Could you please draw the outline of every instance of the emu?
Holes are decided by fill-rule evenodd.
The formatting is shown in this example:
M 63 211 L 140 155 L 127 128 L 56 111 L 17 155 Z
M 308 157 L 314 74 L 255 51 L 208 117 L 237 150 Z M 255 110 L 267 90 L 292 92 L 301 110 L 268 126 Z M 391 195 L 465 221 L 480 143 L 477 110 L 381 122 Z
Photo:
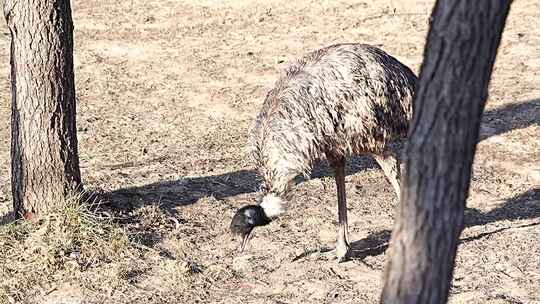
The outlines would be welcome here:
M 333 170 L 337 188 L 338 222 L 337 244 L 335 253 L 339 261 L 345 260 L 349 248 L 345 184 L 345 167 L 347 158 L 354 155 L 371 155 L 383 170 L 399 197 L 400 189 L 400 165 L 396 148 L 405 139 L 412 113 L 412 103 L 417 77 L 409 68 L 380 49 L 364 44 L 352 44 L 333 45 L 314 51 L 290 65 L 268 93 L 250 135 L 251 154 L 263 179 L 264 198 L 258 204 L 245 206 L 236 211 L 230 225 L 230 231 L 241 238 L 240 251 L 244 251 L 254 227 L 268 224 L 284 212 L 294 178 L 299 175 L 308 176 L 315 160 L 326 159 Z

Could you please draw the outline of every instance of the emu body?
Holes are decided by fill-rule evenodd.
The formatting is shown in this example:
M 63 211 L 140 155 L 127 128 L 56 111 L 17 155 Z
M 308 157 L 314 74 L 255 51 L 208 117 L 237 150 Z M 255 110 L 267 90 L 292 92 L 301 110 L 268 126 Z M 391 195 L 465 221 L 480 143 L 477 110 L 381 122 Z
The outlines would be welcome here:
M 327 159 L 334 172 L 337 188 L 339 225 L 337 251 L 338 258 L 343 259 L 348 248 L 347 231 L 347 219 L 344 171 L 346 159 L 353 155 L 365 154 L 372 155 L 380 165 L 399 196 L 399 164 L 394 146 L 406 136 L 412 113 L 412 101 L 417 78 L 410 69 L 380 49 L 365 44 L 339 44 L 320 49 L 291 64 L 267 95 L 250 135 L 251 154 L 262 177 L 266 193 L 261 204 L 251 207 L 263 210 L 269 219 L 275 218 L 283 211 L 293 179 L 298 175 L 309 175 L 315 160 Z M 243 222 L 235 215 L 231 224 L 232 233 L 238 233 Z

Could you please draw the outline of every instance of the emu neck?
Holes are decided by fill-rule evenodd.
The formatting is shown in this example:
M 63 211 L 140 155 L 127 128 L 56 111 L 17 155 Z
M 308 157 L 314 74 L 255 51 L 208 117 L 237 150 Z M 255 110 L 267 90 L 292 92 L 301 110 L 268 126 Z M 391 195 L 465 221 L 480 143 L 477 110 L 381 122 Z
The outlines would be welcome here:
M 269 219 L 273 219 L 276 218 L 285 212 L 285 202 L 282 198 L 277 195 L 273 193 L 270 193 L 265 196 L 262 201 L 260 205 L 263 209 L 265 214 Z
M 295 132 L 273 132 L 273 134 L 284 133 L 278 136 L 266 136 L 267 133 L 260 134 L 261 136 L 255 143 L 255 151 L 254 155 L 256 164 L 268 191 L 282 197 L 286 198 L 296 176 L 301 175 L 309 175 L 311 171 L 313 161 L 318 158 L 318 151 L 312 147 L 309 142 L 303 142 L 304 138 L 300 140 L 293 137 Z

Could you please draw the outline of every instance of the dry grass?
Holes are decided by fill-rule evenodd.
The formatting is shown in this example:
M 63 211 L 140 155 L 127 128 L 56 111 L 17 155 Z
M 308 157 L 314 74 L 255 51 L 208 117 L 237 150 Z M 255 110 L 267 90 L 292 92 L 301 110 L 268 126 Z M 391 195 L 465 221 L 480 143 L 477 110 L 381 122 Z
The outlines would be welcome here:
M 231 280 L 238 276 L 234 271 L 218 263 L 203 266 L 194 259 L 197 249 L 194 244 L 186 241 L 196 228 L 179 220 L 160 207 L 160 203 L 142 206 L 127 213 L 109 207 L 106 202 L 89 202 L 78 197 L 64 201 L 44 217 L 34 221 L 21 220 L 9 222 L 0 227 L 0 272 L 0 303 L 65 303 L 87 303 L 89 298 L 96 302 L 132 303 L 143 300 L 147 303 L 162 303 L 205 299 L 211 290 L 221 293 L 214 283 Z M 166 232 L 168 239 L 162 240 Z
M 143 252 L 134 240 L 136 237 L 114 222 L 112 217 L 99 212 L 99 204 L 87 202 L 81 202 L 81 197 L 74 197 L 60 204 L 46 216 L 36 221 L 17 220 L 0 227 L 0 264 L 4 266 L 0 268 L 0 302 L 5 303 L 16 303 L 23 302 L 38 295 L 44 295 L 55 289 L 58 277 L 73 278 L 85 271 L 89 271 L 113 264 L 124 264 L 128 261 L 138 260 Z

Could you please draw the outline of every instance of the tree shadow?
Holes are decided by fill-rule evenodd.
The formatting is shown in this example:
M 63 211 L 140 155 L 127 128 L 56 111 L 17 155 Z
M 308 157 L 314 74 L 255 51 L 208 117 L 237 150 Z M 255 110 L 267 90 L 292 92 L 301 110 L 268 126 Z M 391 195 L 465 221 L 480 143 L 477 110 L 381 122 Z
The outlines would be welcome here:
M 480 141 L 481 141 L 493 136 L 509 132 L 513 130 L 523 129 L 533 125 L 540 125 L 540 99 L 535 99 L 525 102 L 508 104 L 500 108 L 484 112 L 482 119 L 482 123 L 480 135 Z
M 100 199 L 104 201 L 110 208 L 128 210 L 147 204 L 159 203 L 161 207 L 173 212 L 176 207 L 194 204 L 199 200 L 206 197 L 213 197 L 219 200 L 238 195 L 251 193 L 259 191 L 260 185 L 260 178 L 255 170 L 241 170 L 237 171 L 218 175 L 188 178 L 171 181 L 162 181 L 142 186 L 123 188 L 99 195 Z M 372 168 L 376 166 L 375 162 L 368 157 L 364 156 L 359 156 L 351 159 L 347 167 L 347 174 L 354 174 L 368 168 Z M 334 175 L 328 166 L 325 161 L 318 161 L 314 166 L 310 178 L 321 178 Z M 295 181 L 298 183 L 305 181 L 300 175 Z
M 11 211 L 5 214 L 0 216 L 0 227 L 14 222 L 16 221 L 15 215 L 14 215 L 13 211 Z
M 534 188 L 508 200 L 499 207 L 484 213 L 474 208 L 467 208 L 465 211 L 464 225 L 466 228 L 506 220 L 512 221 L 519 220 L 540 218 L 540 188 Z M 391 234 L 391 230 L 384 230 L 371 233 L 365 238 L 351 243 L 351 250 L 348 256 L 352 259 L 363 259 L 368 256 L 376 256 L 384 253 L 388 247 Z M 466 238 L 460 240 L 460 243 L 465 243 L 482 238 L 486 236 L 517 227 L 507 227 L 488 232 L 484 232 L 477 235 Z M 519 228 L 540 225 L 540 222 L 519 226 Z
M 540 217 L 540 188 L 533 188 L 507 201 L 500 207 L 495 208 L 487 213 L 483 213 L 477 209 L 471 208 L 467 208 L 465 212 L 465 227 L 470 227 L 482 225 L 503 220 L 509 220 L 511 221 L 525 219 L 532 219 Z
M 209 197 L 213 197 L 219 200 L 229 197 L 241 194 L 254 192 L 258 190 L 259 186 L 259 178 L 254 170 L 240 170 L 234 172 L 218 175 L 189 178 L 181 179 L 173 181 L 162 181 L 138 187 L 131 187 L 119 189 L 111 192 L 102 194 L 100 198 L 105 201 L 112 207 L 126 210 L 130 210 L 137 206 L 153 203 L 160 203 L 160 206 L 174 211 L 177 206 L 183 206 L 195 203 L 202 198 Z
M 202 198 L 212 196 L 218 199 L 222 199 L 241 194 L 256 192 L 259 188 L 259 178 L 254 170 L 240 170 L 234 172 L 218 175 L 181 179 L 174 181 L 164 181 L 137 187 L 122 188 L 105 194 L 102 196 L 118 208 L 129 208 L 136 201 L 136 205 L 160 202 L 163 206 L 171 209 L 180 206 L 192 204 Z M 524 102 L 510 104 L 503 107 L 485 112 L 483 116 L 480 140 L 514 130 L 525 128 L 531 125 L 540 124 L 540 98 Z M 357 156 L 348 161 L 347 174 L 354 174 L 368 168 L 376 168 L 377 165 L 370 156 Z M 310 178 L 319 178 L 333 176 L 333 172 L 328 167 L 325 161 L 320 161 L 315 164 Z M 295 180 L 300 183 L 305 179 L 300 177 Z

